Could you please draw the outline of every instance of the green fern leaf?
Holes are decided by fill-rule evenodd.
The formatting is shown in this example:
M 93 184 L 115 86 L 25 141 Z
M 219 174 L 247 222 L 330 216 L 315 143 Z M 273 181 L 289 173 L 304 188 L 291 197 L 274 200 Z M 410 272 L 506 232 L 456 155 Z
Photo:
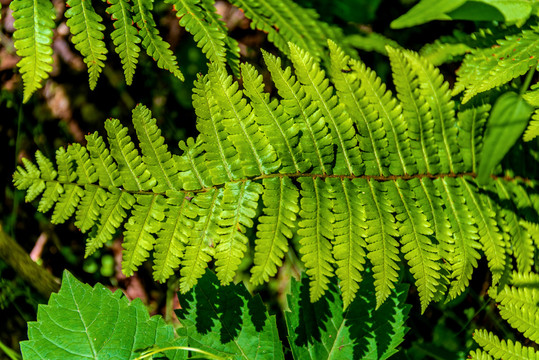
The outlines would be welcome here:
M 217 104 L 210 92 L 211 85 L 207 76 L 203 77 L 199 77 L 195 84 L 193 91 L 193 102 L 199 121 L 197 125 L 202 141 L 202 146 L 205 151 L 206 158 L 211 178 L 213 184 L 220 184 L 238 179 L 242 177 L 243 173 L 238 152 L 228 138 L 223 126 L 223 116 L 217 107 Z
M 537 304 L 539 303 L 539 290 L 536 288 L 527 288 L 505 287 L 503 290 L 494 296 L 495 300 L 500 303 L 499 309 L 501 317 L 509 323 L 514 328 L 520 331 L 527 338 L 535 342 L 539 341 L 539 308 Z
M 247 176 L 252 176 L 270 173 L 277 169 L 281 165 L 276 159 L 276 155 L 275 151 L 264 134 L 258 128 L 254 120 L 254 113 L 251 107 L 242 96 L 243 92 L 237 89 L 239 86 L 237 82 L 233 82 L 232 77 L 226 73 L 224 68 L 216 65 L 211 65 L 208 75 L 213 95 L 223 114 L 223 123 L 225 131 L 229 134 L 229 139 L 238 151 L 244 174 Z
M 535 110 L 535 111 L 532 117 L 529 122 L 527 127 L 524 133 L 523 138 L 524 141 L 528 142 L 539 136 L 539 110 Z
M 80 201 L 80 203 L 75 216 L 76 220 L 74 224 L 83 232 L 86 232 L 94 226 L 99 218 L 101 208 L 105 205 L 107 197 L 106 191 L 99 187 L 92 185 L 86 185 L 84 189 L 84 194 Z
M 358 146 L 358 142 L 353 129 L 353 123 L 343 106 L 338 103 L 338 99 L 325 76 L 324 72 L 310 55 L 293 44 L 290 44 L 291 58 L 295 68 L 298 78 L 305 87 L 307 92 L 316 104 L 329 127 L 331 134 L 337 145 L 337 150 L 336 163 L 333 170 L 333 174 L 358 174 L 362 172 L 361 161 L 361 157 Z
M 496 359 L 513 360 L 527 359 L 534 360 L 539 359 L 539 352 L 535 351 L 533 347 L 525 347 L 519 342 L 514 342 L 511 340 L 501 340 L 495 335 L 485 330 L 476 330 L 474 334 L 474 339 L 480 346 L 484 348 L 489 355 Z
M 401 223 L 399 227 L 402 247 L 401 250 L 410 267 L 410 271 L 415 279 L 421 303 L 422 314 L 428 305 L 434 297 L 437 288 L 439 284 L 440 272 L 440 256 L 430 240 L 429 236 L 433 235 L 432 229 L 425 216 L 415 202 L 414 195 L 410 188 L 419 186 L 418 181 L 414 179 L 408 182 L 399 179 L 393 186 L 388 186 L 388 190 L 393 193 L 397 192 L 399 201 L 395 204 L 396 216 L 396 220 Z
M 445 81 L 439 70 L 415 53 L 408 51 L 403 51 L 404 55 L 407 59 L 413 72 L 417 75 L 419 82 L 419 95 L 424 97 L 434 121 L 433 132 L 435 144 L 439 144 L 438 149 L 440 171 L 443 173 L 459 173 L 463 171 L 463 165 L 456 139 L 457 139 L 457 130 L 454 125 L 455 119 L 454 103 L 451 99 L 449 88 L 449 84 Z
M 480 246 L 477 241 L 479 237 L 477 233 L 478 229 L 474 224 L 474 218 L 468 207 L 465 206 L 465 200 L 463 196 L 463 190 L 455 178 L 445 177 L 434 181 L 446 205 L 447 217 L 450 222 L 453 235 L 451 250 L 449 250 L 449 243 L 446 244 L 450 258 L 452 282 L 449 292 L 449 298 L 453 299 L 465 290 L 472 276 L 473 268 L 477 266 L 477 259 L 481 258 L 477 250 Z
M 54 224 L 62 223 L 68 220 L 73 214 L 77 208 L 81 198 L 84 194 L 83 190 L 79 186 L 72 184 L 65 184 L 64 187 L 64 191 L 58 200 L 56 204 L 50 221 Z
M 332 138 L 324 124 L 324 120 L 321 113 L 314 104 L 304 88 L 296 79 L 292 74 L 291 70 L 288 66 L 284 71 L 281 67 L 281 60 L 263 51 L 264 58 L 279 93 L 283 98 L 283 108 L 286 114 L 293 118 L 298 118 L 299 126 L 304 135 L 300 137 L 300 141 L 299 146 L 305 157 L 313 166 L 312 172 L 322 171 L 325 175 L 331 173 L 331 166 L 333 159 Z
M 34 1 L 24 0 L 15 0 L 10 3 L 10 8 L 13 12 L 14 24 L 15 29 L 17 29 L 13 35 L 15 41 L 14 45 L 17 50 L 17 54 L 21 59 L 17 65 L 20 69 L 22 75 L 24 86 L 24 95 L 23 102 L 27 102 L 35 91 L 42 87 L 42 81 L 47 78 L 52 70 L 52 45 L 53 31 L 55 27 L 54 20 L 56 17 L 52 2 L 48 0 L 38 0 Z
M 79 144 L 73 144 L 68 147 L 68 153 L 72 159 L 76 162 L 77 166 L 76 169 L 76 173 L 78 180 L 77 182 L 80 184 L 90 184 L 96 182 L 98 178 L 95 168 L 88 154 L 87 149 Z
M 107 2 L 111 5 L 107 8 L 107 12 L 115 20 L 113 24 L 115 29 L 111 34 L 111 38 L 115 46 L 115 50 L 121 60 L 127 85 L 131 85 L 139 55 L 141 39 L 138 35 L 137 29 L 133 26 L 132 11 L 132 6 L 128 0 L 110 0 Z
M 529 71 L 531 67 L 536 65 L 539 54 L 536 49 L 539 43 L 539 34 L 535 26 L 530 30 L 523 30 L 520 34 L 510 35 L 505 39 L 499 40 L 497 46 L 493 49 L 479 49 L 474 51 L 465 57 L 462 67 L 457 74 L 457 82 L 453 91 L 453 95 L 465 90 L 464 96 L 462 100 L 464 104 L 477 94 L 481 93 L 508 82 L 524 74 Z
M 45 181 L 41 178 L 41 174 L 39 168 L 26 158 L 23 158 L 22 160 L 24 167 L 18 166 L 16 171 L 13 176 L 14 184 L 18 189 L 22 190 L 26 190 L 25 201 L 30 202 L 37 198 L 46 188 Z
M 260 284 L 266 281 L 277 273 L 277 268 L 282 265 L 282 260 L 288 249 L 288 239 L 293 238 L 293 231 L 296 226 L 296 218 L 299 211 L 298 200 L 299 193 L 289 177 L 283 178 L 269 178 L 263 180 L 264 192 L 263 191 L 264 215 L 260 216 L 257 231 L 256 245 L 254 254 L 254 265 L 251 271 L 251 282 L 254 284 Z
M 390 59 L 393 72 L 393 79 L 397 92 L 397 97 L 401 102 L 403 109 L 403 115 L 408 125 L 408 131 L 410 135 L 410 143 L 412 153 L 417 160 L 419 173 L 435 173 L 440 171 L 440 160 L 438 152 L 438 146 L 433 136 L 434 132 L 435 122 L 426 99 L 417 89 L 419 88 L 420 80 L 414 65 L 405 54 L 404 50 L 398 50 L 387 47 L 388 54 Z M 417 58 L 412 54 L 407 54 L 413 58 Z
M 176 58 L 172 51 L 169 48 L 169 44 L 162 39 L 156 26 L 155 21 L 151 12 L 153 8 L 153 2 L 150 0 L 133 0 L 134 4 L 132 8 L 134 21 L 137 25 L 139 29 L 139 35 L 142 39 L 142 46 L 146 51 L 148 55 L 156 61 L 159 68 L 169 71 L 176 77 L 182 81 L 184 81 L 184 76 L 178 67 Z
M 469 359 L 474 360 L 494 360 L 494 358 L 487 353 L 479 349 L 476 350 L 472 351 L 471 351 L 468 357 Z
M 189 190 L 195 190 L 211 186 L 211 180 L 208 174 L 209 169 L 205 161 L 206 157 L 203 151 L 203 145 L 199 137 L 196 143 L 193 138 L 188 138 L 186 143 L 180 140 L 179 147 L 183 152 L 182 157 L 174 156 L 174 161 L 179 172 L 178 175 L 182 184 L 184 189 Z
M 117 165 L 114 161 L 101 136 L 96 133 L 86 136 L 87 144 L 91 159 L 95 167 L 99 180 L 99 185 L 104 188 L 109 188 L 111 187 L 116 188 L 122 185 L 122 181 Z
M 219 237 L 217 241 L 215 260 L 216 270 L 217 276 L 223 285 L 229 284 L 233 279 L 235 274 L 248 247 L 249 240 L 245 234 L 247 228 L 253 227 L 253 218 L 255 218 L 259 195 L 262 193 L 263 187 L 258 183 L 248 181 L 244 183 L 230 183 L 226 184 L 224 189 L 218 223 L 219 229 L 217 230 Z
M 387 149 L 383 152 L 380 152 L 384 158 L 386 150 L 389 163 L 386 167 L 385 173 L 394 175 L 413 174 L 417 172 L 412 155 L 409 140 L 405 132 L 406 126 L 403 119 L 401 106 L 392 95 L 390 91 L 386 91 L 386 87 L 378 76 L 361 62 L 352 58 L 350 61 L 350 68 L 357 76 L 368 102 L 378 114 L 379 119 L 381 119 L 383 128 L 381 134 L 373 135 L 373 138 L 382 137 L 377 141 L 379 148 Z M 375 128 L 379 126 L 374 124 L 370 131 L 381 131 Z
M 133 111 L 133 122 L 143 155 L 142 159 L 143 163 L 147 164 L 148 170 L 157 181 L 157 185 L 152 188 L 154 192 L 161 193 L 167 190 L 176 190 L 181 188 L 181 184 L 178 177 L 178 171 L 176 168 L 176 163 L 172 158 L 164 139 L 161 135 L 161 131 L 156 124 L 156 120 L 151 118 L 151 114 L 148 108 L 142 105 L 138 105 Z
M 337 267 L 335 272 L 339 280 L 339 284 L 342 292 L 343 306 L 346 308 L 352 303 L 356 296 L 359 286 L 363 279 L 362 274 L 364 267 L 366 254 L 364 249 L 368 246 L 363 237 L 366 230 L 366 223 L 365 212 L 359 199 L 359 188 L 357 184 L 347 179 L 338 180 L 333 178 L 332 187 L 335 197 L 334 208 L 335 218 L 335 222 L 333 226 L 335 234 L 333 242 L 333 254 Z
M 167 199 L 167 205 L 165 214 L 165 218 L 161 225 L 161 229 L 157 231 L 156 236 L 159 241 L 155 244 L 154 261 L 154 277 L 157 281 L 164 282 L 173 274 L 175 269 L 178 268 L 184 253 L 185 245 L 190 237 L 190 232 L 194 225 L 193 220 L 197 216 L 193 208 L 190 204 L 191 194 L 185 194 L 181 192 L 177 192 Z
M 115 119 L 110 119 L 105 124 L 105 129 L 107 130 L 108 138 L 111 148 L 111 154 L 118 164 L 119 173 L 123 183 L 123 187 L 128 190 L 133 191 L 149 190 L 155 186 L 156 180 L 148 170 L 146 164 L 143 162 L 128 133 L 128 129 L 120 124 L 119 120 Z
M 334 236 L 333 230 L 334 216 L 331 212 L 333 195 L 330 184 L 319 178 L 300 178 L 301 190 L 301 199 L 299 229 L 297 233 L 301 237 L 300 241 L 301 247 L 300 252 L 303 256 L 301 258 L 305 265 L 307 274 L 311 277 L 310 292 L 311 301 L 317 301 L 327 289 L 330 277 L 332 273 L 332 264 L 334 261 L 331 254 L 332 250 L 331 242 Z
M 213 189 L 209 192 L 199 194 L 193 200 L 198 215 L 198 219 L 194 226 L 190 240 L 186 247 L 182 267 L 180 271 L 180 292 L 184 294 L 191 289 L 205 272 L 208 263 L 215 254 L 215 243 L 219 237 L 217 221 L 220 215 L 223 192 L 223 188 Z
M 276 100 L 269 101 L 269 94 L 263 92 L 264 86 L 262 77 L 251 64 L 242 64 L 241 68 L 243 84 L 245 93 L 250 99 L 254 108 L 255 120 L 278 154 L 278 158 L 281 159 L 281 166 L 279 171 L 282 173 L 301 173 L 310 168 L 309 164 L 302 156 L 298 146 L 299 138 L 299 126 L 294 122 L 292 118 L 287 117 L 281 104 Z
M 90 89 L 95 89 L 98 79 L 103 67 L 107 52 L 106 46 L 103 40 L 105 27 L 102 23 L 102 17 L 95 12 L 90 0 L 68 0 L 67 4 L 70 8 L 64 13 L 68 19 L 66 24 L 69 28 L 72 35 L 72 41 L 76 49 L 81 53 L 88 68 Z
M 123 246 L 122 272 L 127 276 L 131 276 L 139 265 L 149 256 L 149 253 L 153 248 L 155 241 L 153 234 L 157 233 L 161 228 L 165 215 L 165 201 L 162 196 L 155 194 L 153 195 L 135 195 L 136 203 L 133 207 L 132 215 L 125 226 Z
M 127 215 L 126 210 L 130 210 L 135 202 L 135 197 L 127 192 L 122 192 L 116 189 L 113 189 L 110 194 L 107 194 L 107 199 L 102 209 L 99 224 L 95 233 L 87 241 L 85 253 L 85 257 L 89 256 L 102 246 L 108 241 L 112 240 L 113 236 L 118 228 L 120 227 Z
M 381 183 L 371 180 L 358 182 L 360 189 L 360 200 L 365 207 L 366 217 L 366 239 L 368 252 L 367 256 L 373 266 L 372 268 L 376 292 L 377 308 L 379 308 L 389 295 L 397 279 L 398 261 L 398 243 L 395 238 L 399 235 L 395 219 L 393 215 L 394 211 L 393 206 L 389 200 L 385 183 Z
M 477 173 L 478 164 L 480 163 L 480 155 L 482 151 L 483 144 L 482 142 L 484 129 L 491 106 L 488 103 L 482 106 L 469 108 L 465 110 L 461 110 L 458 114 L 458 127 L 463 130 L 459 134 L 460 145 L 459 148 L 462 155 L 463 161 L 466 168 L 471 169 L 473 173 Z

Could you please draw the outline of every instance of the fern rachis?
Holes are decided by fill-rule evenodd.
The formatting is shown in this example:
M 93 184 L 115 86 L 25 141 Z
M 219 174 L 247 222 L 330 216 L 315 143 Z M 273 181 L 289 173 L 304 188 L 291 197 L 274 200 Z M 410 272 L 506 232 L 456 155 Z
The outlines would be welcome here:
M 171 156 L 155 123 L 146 107 L 139 106 L 132 112 L 142 155 L 118 120 L 108 120 L 106 126 L 111 152 L 97 134 L 87 136 L 89 157 L 80 148 L 61 153 L 63 174 L 68 166 L 76 166 L 75 177 L 58 182 L 52 166 L 39 155 L 37 168 L 26 159 L 14 176 L 16 187 L 28 189 L 27 199 L 32 200 L 44 191 L 48 184 L 59 183 L 64 191 L 79 189 L 78 201 L 65 201 L 75 211 L 96 197 L 93 207 L 97 236 L 88 241 L 88 254 L 103 245 L 126 218 L 123 271 L 131 274 L 155 246 L 155 276 L 163 282 L 179 264 L 181 289 L 184 293 L 194 285 L 211 259 L 215 258 L 217 274 L 222 283 L 231 283 L 248 245 L 247 229 L 256 227 L 253 281 L 259 283 L 274 275 L 293 236 L 299 239 L 299 252 L 311 278 L 311 299 L 320 299 L 335 273 L 341 281 L 345 305 L 352 302 L 362 277 L 366 257 L 371 262 L 378 307 L 387 298 L 397 280 L 401 253 L 408 262 L 419 292 L 423 310 L 450 283 L 449 297 L 454 298 L 465 290 L 480 255 L 478 251 L 483 245 L 493 272 L 499 275 L 501 263 L 500 229 L 492 223 L 494 214 L 502 214 L 512 231 L 525 231 L 517 221 L 525 197 L 533 191 L 534 178 L 527 184 L 510 177 L 495 177 L 494 183 L 511 186 L 512 192 L 503 193 L 500 185 L 476 186 L 471 159 L 479 158 L 481 132 L 470 135 L 477 127 L 455 127 L 454 103 L 447 95 L 448 89 L 439 72 L 412 53 L 392 52 L 418 80 L 411 82 L 412 90 L 397 88 L 398 93 L 413 92 L 419 104 L 435 115 L 416 119 L 432 125 L 432 131 L 422 131 L 422 138 L 411 136 L 404 122 L 414 112 L 406 112 L 374 73 L 357 60 L 349 60 L 335 44 L 331 44 L 333 66 L 349 63 L 352 71 L 345 80 L 336 78 L 336 94 L 313 57 L 293 45 L 291 50 L 300 80 L 296 80 L 290 68 L 282 69 L 278 58 L 264 54 L 281 99 L 271 99 L 260 91 L 260 77 L 246 65 L 242 68 L 245 91 L 218 65 L 210 66 L 209 74 L 198 78 L 195 84 L 193 99 L 200 135 L 181 144 L 182 156 Z M 517 204 L 511 216 L 496 202 L 500 200 Z M 61 189 L 52 188 L 44 194 L 54 204 Z M 437 173 L 426 172 L 427 164 L 434 164 L 434 158 L 442 163 Z M 87 190 L 91 186 L 98 187 L 104 198 Z M 404 74 L 394 73 L 397 82 L 408 81 Z M 257 125 L 256 115 L 265 113 L 262 126 Z M 461 148 L 459 155 L 454 151 L 464 141 L 473 145 Z M 352 123 L 363 124 L 361 138 Z M 416 160 L 413 153 L 421 148 L 424 154 Z M 432 90 L 436 93 L 430 101 L 424 99 Z M 442 144 L 441 148 L 424 145 L 432 142 Z M 493 253 L 490 244 L 499 244 Z

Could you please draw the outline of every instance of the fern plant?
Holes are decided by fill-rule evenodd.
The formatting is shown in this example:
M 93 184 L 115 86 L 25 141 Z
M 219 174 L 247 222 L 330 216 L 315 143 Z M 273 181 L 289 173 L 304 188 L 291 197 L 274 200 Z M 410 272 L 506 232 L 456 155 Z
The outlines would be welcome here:
M 153 13 L 153 0 L 111 0 L 106 10 L 113 20 L 114 30 L 110 35 L 115 51 L 120 58 L 127 84 L 131 86 L 142 47 L 161 69 L 167 70 L 180 80 L 184 80 L 176 56 L 160 34 Z M 268 39 L 284 52 L 288 51 L 287 41 L 296 42 L 320 57 L 325 53 L 324 45 L 329 38 L 339 41 L 342 37 L 342 31 L 318 20 L 318 14 L 313 10 L 301 8 L 291 0 L 274 0 L 268 1 L 242 0 L 231 2 L 244 11 L 246 17 L 252 20 L 252 27 L 268 33 Z M 53 55 L 52 41 L 56 15 L 51 0 L 30 1 L 26 0 L 13 0 L 10 5 L 15 19 L 15 47 L 21 59 L 18 65 L 22 74 L 24 86 L 24 102 L 28 101 L 33 93 L 42 86 L 42 81 L 47 78 L 52 70 Z M 190 33 L 209 61 L 219 64 L 228 64 L 235 74 L 239 74 L 239 47 L 237 41 L 228 35 L 228 30 L 220 15 L 216 13 L 215 0 L 167 0 L 166 3 L 172 5 L 181 26 Z M 107 57 L 107 45 L 105 41 L 103 18 L 97 13 L 101 4 L 87 0 L 68 0 L 65 15 L 72 36 L 71 41 L 83 57 L 89 71 L 89 87 L 94 90 Z
M 522 333 L 526 339 L 528 339 L 536 344 L 539 342 L 539 277 L 535 272 L 523 273 L 513 272 L 511 278 L 512 285 L 500 289 L 494 288 L 489 291 L 491 298 L 497 302 L 501 317 L 509 323 L 511 327 Z M 480 349 L 470 352 L 470 359 L 539 359 L 539 353 L 532 343 L 524 345 L 520 341 L 506 340 L 502 340 L 492 332 L 483 329 L 474 331 L 474 340 L 479 344 Z
M 13 176 L 16 188 L 25 189 L 27 202 L 41 197 L 37 209 L 44 212 L 53 209 L 52 221 L 59 224 L 74 215 L 76 225 L 89 235 L 86 246 L 87 257 L 112 238 L 125 221 L 122 270 L 130 276 L 153 250 L 155 280 L 164 281 L 180 266 L 180 289 L 184 294 L 195 285 L 212 259 L 221 284 L 231 283 L 250 244 L 248 234 L 254 230 L 254 265 L 251 269 L 251 281 L 257 285 L 274 276 L 292 242 L 305 265 L 310 281 L 310 297 L 314 302 L 322 297 L 334 276 L 338 277 L 345 308 L 353 301 L 360 286 L 367 260 L 371 265 L 378 308 L 394 289 L 403 256 L 417 287 L 423 312 L 432 300 L 453 299 L 465 290 L 483 251 L 496 284 L 511 267 L 514 256 L 518 272 L 528 272 L 534 264 L 537 228 L 526 224 L 537 224 L 538 201 L 534 168 L 537 159 L 529 159 L 530 172 L 498 168 L 481 186 L 475 177 L 483 158 L 484 131 L 490 105 L 457 107 L 451 99 L 449 86 L 436 68 L 412 51 L 387 48 L 393 70 L 396 98 L 373 72 L 360 61 L 349 57 L 334 42 L 329 42 L 331 63 L 328 77 L 315 56 L 290 43 L 290 56 L 295 72 L 289 67 L 282 68 L 281 59 L 264 52 L 264 58 L 280 98 L 272 99 L 264 92 L 262 78 L 251 64 L 241 64 L 243 90 L 222 65 L 215 64 L 195 82 L 193 102 L 198 118 L 199 137 L 179 143 L 182 155 L 171 155 L 149 110 L 140 104 L 132 112 L 141 153 L 121 122 L 110 118 L 105 124 L 109 146 L 97 132 L 87 136 L 87 146 L 73 145 L 57 151 L 55 165 L 38 151 L 35 166 L 28 158 Z

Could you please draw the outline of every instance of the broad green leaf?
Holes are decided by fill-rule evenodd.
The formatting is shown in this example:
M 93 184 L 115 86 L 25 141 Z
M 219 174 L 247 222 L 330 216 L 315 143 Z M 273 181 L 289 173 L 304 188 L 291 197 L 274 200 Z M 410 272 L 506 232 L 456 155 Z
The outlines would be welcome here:
M 391 28 L 396 29 L 410 27 L 426 23 L 435 20 L 451 20 L 447 13 L 456 9 L 467 1 L 465 0 L 422 0 L 406 13 L 395 20 L 390 24 Z
M 292 280 L 291 293 L 288 297 L 288 304 L 289 310 L 285 314 L 291 349 L 295 360 L 350 359 L 377 360 L 387 359 L 397 352 L 397 347 L 403 340 L 408 329 L 405 323 L 410 306 L 405 304 L 408 289 L 407 285 L 399 284 L 380 308 L 375 311 L 376 301 L 372 273 L 366 271 L 364 280 L 360 283 L 360 287 L 355 299 L 344 312 L 340 292 L 335 283 L 331 283 L 324 297 L 315 303 L 311 303 L 309 299 L 309 280 L 304 275 L 300 281 Z
M 143 303 L 138 299 L 131 302 L 118 290 L 113 293 L 99 283 L 93 287 L 80 282 L 66 270 L 63 276 L 61 290 L 56 294 L 52 294 L 47 305 L 40 305 L 37 316 L 37 321 L 28 323 L 28 340 L 21 342 L 21 350 L 24 359 L 134 359 L 149 349 L 177 346 L 185 346 L 186 338 L 175 339 L 173 327 L 166 324 L 160 316 L 150 317 Z M 188 352 L 178 349 L 164 351 L 168 359 L 185 359 Z
M 482 154 L 486 154 L 486 156 L 482 156 L 479 165 L 477 175 L 477 180 L 480 185 L 485 185 L 488 181 L 491 173 L 522 134 L 525 129 L 533 110 L 519 95 L 513 92 L 507 92 L 499 97 L 494 105 L 486 127 Z
M 523 22 L 531 16 L 532 8 L 532 3 L 528 0 L 422 0 L 405 14 L 395 20 L 391 24 L 392 28 L 397 29 L 419 25 L 436 20 L 461 20 L 484 21 L 503 21 L 511 23 L 519 22 Z
M 178 330 L 179 336 L 187 336 L 189 345 L 215 355 L 226 358 L 239 359 L 284 359 L 281 342 L 279 339 L 275 316 L 269 316 L 259 296 L 252 297 L 242 284 L 234 285 L 220 286 L 216 275 L 208 270 L 192 290 L 182 296 L 179 292 L 178 296 L 182 309 L 175 311 L 183 326 Z
M 473 0 L 467 2 L 458 8 L 448 14 L 453 20 L 493 21 L 503 21 L 512 23 L 517 22 L 524 21 L 531 15 L 532 9 L 532 2 L 528 0 Z

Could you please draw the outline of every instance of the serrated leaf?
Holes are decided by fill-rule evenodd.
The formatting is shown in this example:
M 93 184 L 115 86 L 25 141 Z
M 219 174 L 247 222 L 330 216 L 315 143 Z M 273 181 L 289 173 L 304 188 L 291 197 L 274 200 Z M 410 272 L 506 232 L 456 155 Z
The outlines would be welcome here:
M 22 359 L 71 359 L 75 358 L 104 359 L 134 359 L 147 349 L 153 347 L 183 346 L 186 342 L 185 338 L 175 338 L 173 327 L 166 324 L 160 316 L 150 317 L 146 308 L 139 298 L 131 302 L 118 290 L 113 293 L 99 283 L 93 287 L 79 282 L 70 272 L 64 271 L 61 289 L 58 294 L 52 294 L 47 305 L 39 305 L 37 321 L 28 323 L 28 340 L 21 342 Z M 164 353 L 168 359 L 185 359 L 187 352 L 180 350 L 169 350 Z
M 242 284 L 235 285 L 219 286 L 219 281 L 214 273 L 207 271 L 194 288 L 184 295 L 177 294 L 183 309 L 175 311 L 183 326 L 178 331 L 179 335 L 188 337 L 189 346 L 198 348 L 218 356 L 235 359 L 284 359 L 281 342 L 278 336 L 275 316 L 270 316 L 259 296 L 252 297 Z
M 372 273 L 366 272 L 356 297 L 344 312 L 343 305 L 339 291 L 334 281 L 330 284 L 325 296 L 316 303 L 311 303 L 309 299 L 309 282 L 307 277 L 303 276 L 300 282 L 292 278 L 291 293 L 288 297 L 288 310 L 285 315 L 291 349 L 295 360 L 311 359 L 315 360 L 326 359 L 355 359 L 382 360 L 388 358 L 397 352 L 396 348 L 404 340 L 404 336 L 408 330 L 405 323 L 410 306 L 405 304 L 408 286 L 401 284 L 397 285 L 385 303 L 376 311 L 376 300 Z

